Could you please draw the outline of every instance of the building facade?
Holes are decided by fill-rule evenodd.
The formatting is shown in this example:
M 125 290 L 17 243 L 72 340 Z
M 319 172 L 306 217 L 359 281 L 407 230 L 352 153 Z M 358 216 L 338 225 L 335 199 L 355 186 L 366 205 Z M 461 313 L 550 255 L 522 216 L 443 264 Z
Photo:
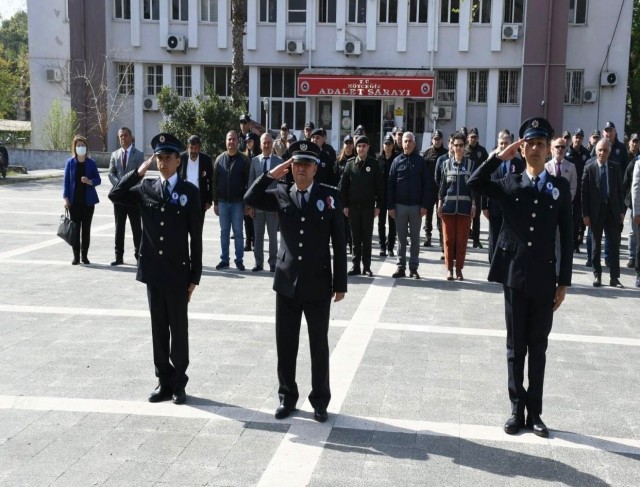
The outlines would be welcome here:
M 417 133 L 419 146 L 426 146 L 435 127 L 449 134 L 462 126 L 478 127 L 482 144 L 493 147 L 496 134 L 503 128 L 517 130 L 523 118 L 546 115 L 557 131 L 600 128 L 610 119 L 622 130 L 625 119 L 627 79 L 633 5 L 630 0 L 400 0 L 247 0 L 244 58 L 248 71 L 248 110 L 254 120 L 276 131 L 282 123 L 299 132 L 307 119 L 328 130 L 330 144 L 339 148 L 343 136 L 362 123 L 377 146 L 393 124 Z M 33 146 L 41 144 L 41 124 L 56 97 L 82 115 L 85 133 L 102 124 L 108 151 L 117 146 L 117 127 L 130 126 L 144 151 L 162 118 L 155 97 L 162 86 L 171 86 L 183 97 L 193 97 L 209 83 L 220 96 L 230 96 L 232 45 L 231 0 L 47 0 L 28 0 L 33 133 Z M 106 107 L 95 109 L 96 87 L 101 88 Z

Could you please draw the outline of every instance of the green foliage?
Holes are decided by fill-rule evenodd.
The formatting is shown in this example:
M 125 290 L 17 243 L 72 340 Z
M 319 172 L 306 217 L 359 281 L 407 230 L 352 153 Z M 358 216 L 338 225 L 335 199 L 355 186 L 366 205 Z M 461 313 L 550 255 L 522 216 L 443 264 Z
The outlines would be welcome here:
M 204 93 L 198 95 L 194 98 L 181 99 L 176 92 L 165 86 L 158 95 L 159 106 L 166 118 L 159 124 L 162 131 L 171 133 L 185 143 L 190 135 L 199 135 L 202 140 L 202 151 L 214 157 L 225 151 L 225 135 L 230 130 L 238 130 L 238 121 L 241 114 L 241 108 L 237 108 L 230 100 L 223 100 L 207 85 Z
M 77 114 L 72 110 L 67 111 L 63 109 L 60 99 L 56 99 L 52 104 L 50 111 L 43 121 L 42 133 L 43 133 L 45 147 L 50 150 L 68 150 L 71 146 L 72 141 L 79 128 L 79 124 Z
M 28 112 L 29 78 L 28 53 L 28 39 L 27 16 L 26 12 L 22 11 L 16 13 L 12 18 L 2 21 L 0 28 L 0 118 L 16 119 L 18 114 L 18 109 L 22 103 Z
M 629 72 L 627 90 L 627 104 L 626 133 L 637 132 L 640 125 L 640 3 L 636 1 L 633 7 L 633 14 L 631 36 L 629 68 Z

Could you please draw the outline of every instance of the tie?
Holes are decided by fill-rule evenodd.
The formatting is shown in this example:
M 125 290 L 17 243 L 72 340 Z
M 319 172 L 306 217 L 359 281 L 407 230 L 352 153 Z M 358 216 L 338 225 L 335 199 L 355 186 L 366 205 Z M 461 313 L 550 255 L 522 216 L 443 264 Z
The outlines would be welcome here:
M 538 183 L 541 177 L 537 176 L 532 180 L 532 187 L 535 193 L 536 191 L 536 194 L 539 190 L 538 187 Z
M 163 195 L 165 200 L 168 200 L 170 197 L 169 184 L 168 180 L 164 180 L 163 183 Z
M 123 150 L 122 162 L 123 164 L 123 173 L 126 173 L 127 159 L 127 150 Z
M 263 173 L 266 173 L 268 170 L 268 165 L 269 157 L 264 157 L 263 160 Z
M 608 188 L 607 184 L 606 165 L 602 165 L 601 167 L 600 165 L 600 187 L 601 197 L 604 202 L 608 199 Z
M 561 177 L 561 163 L 560 161 L 556 161 L 556 177 Z
M 303 213 L 306 207 L 307 203 L 306 197 L 307 191 L 307 190 L 297 190 L 297 191 L 300 196 L 300 206 Z
M 502 169 L 502 177 L 506 176 L 506 175 L 508 172 L 509 161 L 505 161 L 503 164 Z

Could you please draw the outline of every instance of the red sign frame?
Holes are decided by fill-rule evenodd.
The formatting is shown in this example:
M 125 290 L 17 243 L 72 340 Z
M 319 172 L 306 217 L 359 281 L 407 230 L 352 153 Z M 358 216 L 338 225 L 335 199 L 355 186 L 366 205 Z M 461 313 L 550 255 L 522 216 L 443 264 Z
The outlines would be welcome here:
M 396 77 L 337 75 L 302 75 L 298 77 L 297 89 L 299 97 L 310 96 L 335 96 L 357 98 L 375 98 L 398 97 L 431 99 L 434 95 L 434 76 Z

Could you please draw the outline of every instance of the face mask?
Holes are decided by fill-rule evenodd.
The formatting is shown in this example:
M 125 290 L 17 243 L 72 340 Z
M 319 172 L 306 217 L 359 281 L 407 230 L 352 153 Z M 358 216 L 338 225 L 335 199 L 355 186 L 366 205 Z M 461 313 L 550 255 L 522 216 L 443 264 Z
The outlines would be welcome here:
M 85 156 L 87 152 L 87 147 L 83 146 L 77 146 L 76 149 L 76 154 L 79 156 Z

